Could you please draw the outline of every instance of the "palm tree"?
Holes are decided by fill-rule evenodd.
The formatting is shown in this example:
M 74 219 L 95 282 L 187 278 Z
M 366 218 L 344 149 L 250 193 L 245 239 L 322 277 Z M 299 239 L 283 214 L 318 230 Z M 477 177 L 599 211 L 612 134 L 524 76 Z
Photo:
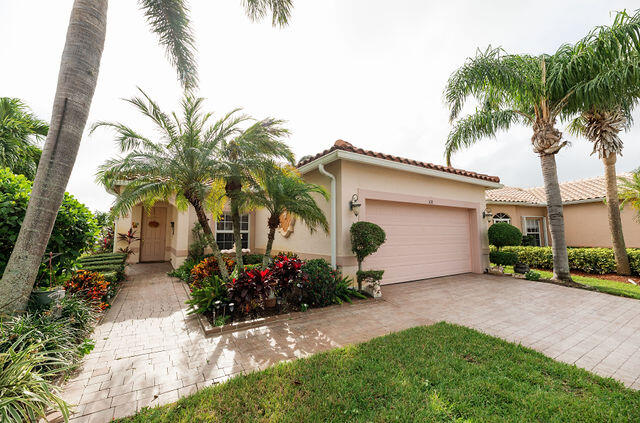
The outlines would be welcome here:
M 14 173 L 23 175 L 29 179 L 34 178 L 40 157 L 41 151 L 33 141 L 42 139 L 48 133 L 48 125 L 30 112 L 27 106 L 23 102 L 16 98 L 0 97 L 0 167 L 7 167 Z
M 128 181 L 119 195 L 112 209 L 114 215 L 125 215 L 134 205 L 142 203 L 150 208 L 156 201 L 174 199 L 177 206 L 184 209 L 189 205 L 193 207 L 208 244 L 218 262 L 223 278 L 228 280 L 228 273 L 207 217 L 206 212 L 218 213 L 224 195 L 220 171 L 222 167 L 216 152 L 221 144 L 228 144 L 230 139 L 244 134 L 239 125 L 248 120 L 247 116 L 238 114 L 238 110 L 234 110 L 215 122 L 211 122 L 212 114 L 200 111 L 204 100 L 187 93 L 182 101 L 182 116 L 165 114 L 151 98 L 142 91 L 143 96 L 127 100 L 154 123 L 161 135 L 157 141 L 153 141 L 132 128 L 120 123 L 98 122 L 93 126 L 92 131 L 100 127 L 112 128 L 117 134 L 116 140 L 122 153 L 128 153 L 123 157 L 119 157 L 108 161 L 99 168 L 98 181 L 109 188 L 122 181 Z
M 305 182 L 300 175 L 296 172 L 295 168 L 283 167 L 272 164 L 265 167 L 261 173 L 256 187 L 249 189 L 249 202 L 256 206 L 266 209 L 270 214 L 266 224 L 269 230 L 267 243 L 263 261 L 263 269 L 268 266 L 276 230 L 280 223 L 280 218 L 286 213 L 301 220 L 313 234 L 319 226 L 328 233 L 328 223 L 323 211 L 317 204 L 316 200 L 312 194 L 317 193 L 328 202 L 329 196 L 326 190 L 321 186 Z
M 108 0 L 75 0 L 71 12 L 65 45 L 62 55 L 57 87 L 52 110 L 50 127 L 34 183 L 30 201 L 13 251 L 0 282 L 0 312 L 11 313 L 25 308 L 44 252 L 74 164 L 85 127 L 97 80 L 106 32 Z M 159 41 L 166 49 L 169 60 L 177 70 L 179 81 L 187 89 L 197 86 L 197 79 L 193 37 L 190 28 L 190 20 L 185 0 L 138 0 L 152 31 L 158 35 Z M 261 19 L 271 12 L 273 25 L 287 25 L 293 0 L 243 0 L 248 17 L 254 20 Z
M 553 55 L 544 54 L 537 56 L 505 54 L 504 50 L 489 48 L 485 51 L 480 51 L 451 76 L 445 90 L 445 98 L 450 110 L 450 120 L 455 123 L 446 143 L 445 154 L 449 165 L 453 153 L 471 145 L 484 137 L 494 137 L 499 130 L 506 130 L 517 124 L 529 126 L 533 132 L 531 140 L 534 153 L 540 157 L 545 188 L 553 249 L 554 279 L 571 282 L 564 229 L 562 202 L 557 175 L 555 156 L 568 142 L 562 140 L 562 134 L 556 127 L 557 118 L 566 118 L 592 104 L 610 104 L 619 92 L 629 90 L 628 80 L 622 79 L 613 64 L 623 60 L 630 52 L 638 50 L 637 40 L 640 33 L 640 13 L 631 17 L 622 12 L 616 18 L 612 26 L 598 28 L 574 46 L 564 45 Z M 469 97 L 474 98 L 479 105 L 474 113 L 459 119 L 460 114 Z M 638 70 L 626 70 L 631 74 Z
M 636 220 L 640 221 L 640 168 L 637 168 L 632 174 L 630 178 L 623 177 L 619 178 L 620 196 L 622 200 L 621 206 L 624 207 L 628 202 L 637 211 Z
M 238 269 L 243 269 L 242 242 L 240 227 L 241 212 L 246 208 L 247 203 L 243 191 L 243 186 L 255 185 L 257 177 L 257 171 L 275 159 L 284 159 L 293 165 L 294 159 L 293 154 L 289 148 L 281 139 L 288 134 L 287 130 L 281 126 L 282 121 L 273 119 L 266 119 L 252 125 L 235 138 L 228 141 L 223 139 L 216 152 L 221 165 L 221 174 L 225 184 L 225 193 L 230 202 L 236 254 L 236 265 Z

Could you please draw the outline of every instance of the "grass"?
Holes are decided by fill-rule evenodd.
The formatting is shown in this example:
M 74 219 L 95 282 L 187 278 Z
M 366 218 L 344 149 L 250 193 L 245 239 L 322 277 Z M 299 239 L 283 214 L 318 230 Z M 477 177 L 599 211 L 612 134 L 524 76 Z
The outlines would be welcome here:
M 598 291 L 620 296 L 622 296 L 636 299 L 640 299 L 640 286 L 627 283 L 619 282 L 595 277 L 589 277 L 572 275 L 573 281 L 594 287 Z M 535 270 L 540 273 L 543 278 L 550 278 L 553 276 L 552 272 L 541 270 Z M 505 266 L 505 272 L 512 273 L 514 268 L 511 266 Z
M 640 420 L 640 392 L 629 389 L 612 379 L 605 379 L 573 366 L 558 362 L 530 349 L 495 338 L 464 327 L 445 323 L 440 323 L 427 327 L 418 327 L 374 339 L 368 342 L 319 354 L 232 379 L 226 383 L 207 388 L 168 406 L 145 410 L 120 422 L 361 422 L 441 422 L 521 422 L 525 421 L 566 422 L 636 421 Z

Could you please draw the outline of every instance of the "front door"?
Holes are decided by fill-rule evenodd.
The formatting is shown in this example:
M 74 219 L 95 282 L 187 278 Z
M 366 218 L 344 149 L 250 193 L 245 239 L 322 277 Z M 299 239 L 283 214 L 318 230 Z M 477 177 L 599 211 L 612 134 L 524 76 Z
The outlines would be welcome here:
M 147 212 L 143 210 L 141 236 L 141 245 L 140 262 L 150 262 L 165 261 L 165 255 L 166 219 L 167 207 L 153 207 Z

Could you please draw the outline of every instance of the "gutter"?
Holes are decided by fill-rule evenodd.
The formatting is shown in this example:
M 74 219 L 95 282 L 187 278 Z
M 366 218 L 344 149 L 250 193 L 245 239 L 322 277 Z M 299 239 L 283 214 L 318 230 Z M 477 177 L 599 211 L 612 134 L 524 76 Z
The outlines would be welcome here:
M 368 156 L 362 154 L 341 150 L 335 150 L 330 153 L 321 157 L 298 168 L 299 172 L 302 174 L 309 172 L 322 164 L 326 164 L 341 159 L 366 164 L 383 167 L 430 176 L 434 177 L 483 186 L 489 188 L 501 188 L 505 185 L 498 183 L 484 180 L 472 177 L 460 175 L 443 171 L 431 169 L 404 163 L 396 162 L 391 160 Z
M 337 237 L 337 220 L 336 222 L 337 212 L 336 183 L 336 179 L 334 175 L 325 170 L 323 163 L 317 163 L 318 171 L 322 174 L 330 178 L 331 182 L 330 188 L 331 202 L 331 213 L 330 232 L 331 254 L 331 265 L 334 270 L 337 268 L 336 263 Z

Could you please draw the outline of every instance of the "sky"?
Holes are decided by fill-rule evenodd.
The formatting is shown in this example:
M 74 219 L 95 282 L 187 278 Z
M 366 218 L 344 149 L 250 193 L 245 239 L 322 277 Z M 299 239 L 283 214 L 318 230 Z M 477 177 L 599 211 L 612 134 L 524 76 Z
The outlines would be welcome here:
M 241 0 L 189 0 L 199 68 L 199 95 L 206 98 L 206 109 L 219 116 L 238 106 L 255 118 L 273 117 L 285 120 L 291 135 L 288 142 L 298 158 L 327 149 L 339 138 L 359 147 L 433 163 L 444 164 L 444 144 L 450 127 L 442 93 L 449 76 L 481 47 L 500 46 L 511 53 L 553 53 L 562 43 L 578 41 L 594 26 L 610 24 L 613 11 L 637 8 L 637 2 L 617 0 L 548 1 L 526 2 L 521 1 L 327 0 L 295 0 L 290 25 L 283 29 L 271 27 L 270 20 L 254 24 L 245 16 Z M 145 90 L 167 111 L 177 110 L 182 92 L 175 73 L 134 0 L 110 0 L 107 35 L 96 92 L 86 127 L 99 120 L 120 121 L 153 136 L 152 127 L 121 99 L 137 95 L 137 86 Z M 17 97 L 25 101 L 40 118 L 49 121 L 72 0 L 0 0 L 0 58 L 0 96 Z M 501 177 L 503 184 L 527 187 L 543 185 L 539 159 L 530 149 L 531 130 L 519 126 L 453 156 L 453 166 Z M 97 166 L 117 154 L 112 133 L 105 129 L 85 134 L 67 190 L 93 210 L 108 210 L 114 199 L 94 182 Z M 604 167 L 587 142 L 564 133 L 570 145 L 557 155 L 560 182 L 602 175 Z M 624 155 L 618 162 L 619 173 L 640 167 L 640 129 L 636 126 L 623 135 Z

